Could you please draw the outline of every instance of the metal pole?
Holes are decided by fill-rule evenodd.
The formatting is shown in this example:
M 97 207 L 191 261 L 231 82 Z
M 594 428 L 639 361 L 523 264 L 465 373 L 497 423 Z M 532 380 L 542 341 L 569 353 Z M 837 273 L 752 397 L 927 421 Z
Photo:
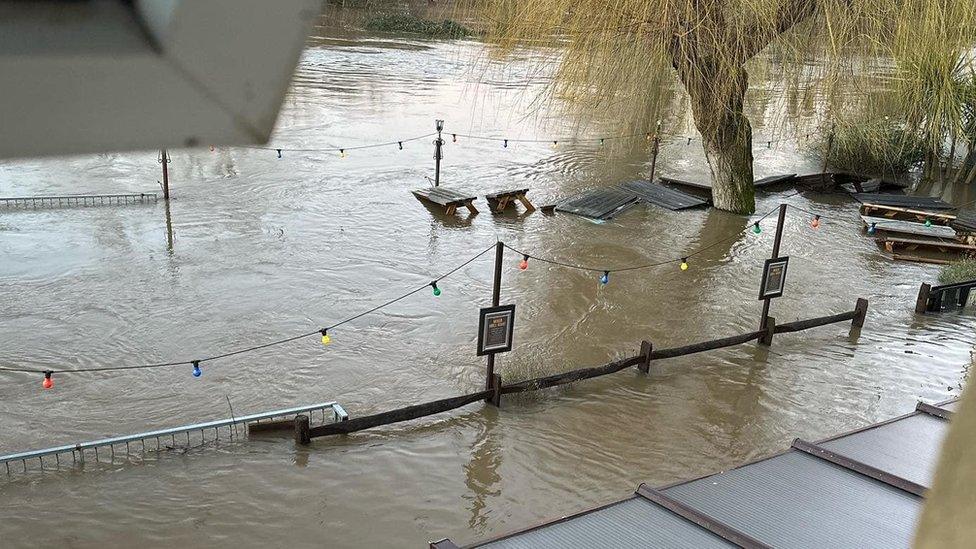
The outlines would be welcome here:
M 492 306 L 497 307 L 500 302 L 500 292 L 504 251 L 504 243 L 500 241 L 496 243 L 494 273 L 492 295 Z M 490 353 L 487 359 L 486 386 L 486 390 L 492 390 L 494 381 L 495 353 Z M 485 402 L 492 402 L 493 400 L 490 396 Z
M 164 148 L 161 151 L 162 177 L 163 179 L 163 188 L 164 200 L 168 201 L 170 197 L 169 192 L 168 165 L 167 156 L 167 152 Z
M 656 169 L 656 162 L 658 155 L 659 151 L 660 135 L 660 130 L 661 122 L 662 121 L 658 120 L 654 137 L 652 153 L 652 159 L 649 180 L 650 184 L 654 182 L 655 173 Z
M 435 152 L 434 156 L 435 162 L 435 172 L 434 185 L 439 187 L 440 167 L 442 156 L 442 147 L 444 143 L 441 135 L 444 125 L 444 120 L 439 119 L 435 121 L 435 126 L 438 136 L 434 143 L 435 145 Z
M 778 258 L 786 214 L 787 204 L 780 204 L 779 213 L 771 258 L 774 259 Z M 765 330 L 770 306 L 771 299 L 767 297 L 764 301 L 761 318 L 760 330 Z

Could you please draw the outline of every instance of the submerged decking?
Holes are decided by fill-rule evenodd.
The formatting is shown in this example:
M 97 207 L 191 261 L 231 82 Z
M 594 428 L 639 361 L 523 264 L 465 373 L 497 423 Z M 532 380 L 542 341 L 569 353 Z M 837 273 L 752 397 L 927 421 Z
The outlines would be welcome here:
M 631 497 L 544 524 L 467 546 L 499 548 L 636 547 L 658 548 L 765 547 L 807 548 L 840 547 L 910 547 L 925 491 L 931 486 L 938 454 L 956 403 L 952 401 L 936 406 L 920 403 L 912 413 L 813 444 L 797 439 L 787 451 L 710 476 L 655 489 L 642 484 Z M 447 549 L 459 547 L 449 539 L 431 543 L 432 548 Z

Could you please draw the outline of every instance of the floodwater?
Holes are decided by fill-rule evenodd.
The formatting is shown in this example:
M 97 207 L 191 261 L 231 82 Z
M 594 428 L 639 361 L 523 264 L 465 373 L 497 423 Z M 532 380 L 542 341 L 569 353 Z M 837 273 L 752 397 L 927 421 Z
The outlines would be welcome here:
M 844 196 L 783 192 L 759 196 L 759 212 L 785 202 L 831 216 L 815 231 L 805 214 L 790 211 L 782 253 L 792 256 L 786 294 L 771 306 L 779 322 L 850 310 L 858 296 L 871 300 L 867 326 L 856 341 L 842 324 L 777 337 L 771 351 L 747 345 L 655 363 L 647 377 L 631 371 L 521 398 L 505 398 L 500 409 L 476 405 L 442 415 L 298 447 L 288 438 L 223 441 L 196 449 L 0 478 L 0 546 L 17 547 L 181 546 L 186 547 L 417 547 L 443 536 L 468 542 L 625 496 L 641 482 L 660 484 L 701 475 L 783 448 L 796 436 L 811 440 L 911 410 L 917 399 L 936 401 L 957 395 L 968 371 L 976 321 L 968 312 L 917 317 L 912 311 L 919 282 L 935 280 L 937 267 L 888 261 L 858 229 L 855 204 Z M 165 204 L 0 212 L 0 366 L 72 369 L 189 359 L 248 346 L 332 324 L 425 283 L 500 240 L 540 256 L 609 268 L 674 259 L 749 227 L 750 220 L 717 211 L 673 212 L 642 206 L 602 225 L 569 215 L 444 216 L 423 206 L 409 193 L 433 174 L 431 137 L 381 149 L 328 152 L 210 148 L 172 152 L 171 246 Z M 237 415 L 336 399 L 356 416 L 481 389 L 485 363 L 475 355 L 477 308 L 489 305 L 492 265 L 490 252 L 441 282 L 439 298 L 426 291 L 334 330 L 329 348 L 314 338 L 205 364 L 199 379 L 186 367 L 56 377 L 54 390 L 43 391 L 39 375 L 0 373 L 0 454 L 230 416 L 228 397 Z M 439 42 L 351 35 L 311 39 L 271 143 L 286 150 L 353 146 L 429 134 L 435 118 L 446 119 L 443 185 L 475 193 L 524 186 L 538 205 L 589 188 L 647 176 L 649 149 L 641 137 L 610 149 L 594 142 L 509 143 L 449 137 L 451 132 L 528 139 L 567 135 L 573 124 L 550 112 L 525 119 L 530 94 L 546 82 L 528 59 L 507 72 L 483 74 L 472 62 L 482 50 L 477 42 Z M 695 257 L 685 273 L 674 265 L 614 274 L 605 288 L 595 274 L 532 262 L 524 273 L 507 253 L 501 301 L 519 307 L 515 351 L 499 357 L 498 370 L 508 380 L 603 363 L 634 352 L 643 338 L 661 348 L 740 333 L 757 327 L 759 270 L 772 245 L 774 217 L 759 236 L 750 232 Z M 155 152 L 0 163 L 0 195 L 135 192 L 155 189 L 160 169 Z M 794 140 L 756 150 L 757 175 L 817 171 L 819 161 Z M 677 138 L 663 145 L 658 173 L 699 179 L 706 173 L 699 147 Z M 597 138 L 609 128 L 589 127 L 584 136 Z

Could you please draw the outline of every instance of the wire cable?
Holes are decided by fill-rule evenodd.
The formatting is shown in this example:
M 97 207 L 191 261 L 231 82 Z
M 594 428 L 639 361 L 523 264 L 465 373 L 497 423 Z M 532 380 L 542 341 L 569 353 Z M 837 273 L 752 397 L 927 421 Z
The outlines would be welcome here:
M 436 278 L 432 282 L 411 290 L 401 295 L 376 306 L 335 323 L 327 327 L 261 344 L 197 359 L 135 365 L 105 366 L 99 367 L 69 370 L 0 367 L 0 371 L 24 373 L 46 373 L 69 374 L 132 370 L 194 365 L 251 352 L 291 342 L 316 335 L 366 316 L 405 299 L 429 287 L 435 283 L 454 274 L 495 248 L 495 243 L 481 251 L 457 266 Z

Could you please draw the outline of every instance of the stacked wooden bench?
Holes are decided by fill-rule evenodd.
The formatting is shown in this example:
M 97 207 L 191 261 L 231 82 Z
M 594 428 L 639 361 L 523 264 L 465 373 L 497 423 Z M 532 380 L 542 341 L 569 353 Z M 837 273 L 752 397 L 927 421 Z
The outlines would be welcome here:
M 492 212 L 497 213 L 503 212 L 509 205 L 513 205 L 516 201 L 521 202 L 527 212 L 531 212 L 536 209 L 532 203 L 527 199 L 526 195 L 529 189 L 519 189 L 496 192 L 485 196 Z

